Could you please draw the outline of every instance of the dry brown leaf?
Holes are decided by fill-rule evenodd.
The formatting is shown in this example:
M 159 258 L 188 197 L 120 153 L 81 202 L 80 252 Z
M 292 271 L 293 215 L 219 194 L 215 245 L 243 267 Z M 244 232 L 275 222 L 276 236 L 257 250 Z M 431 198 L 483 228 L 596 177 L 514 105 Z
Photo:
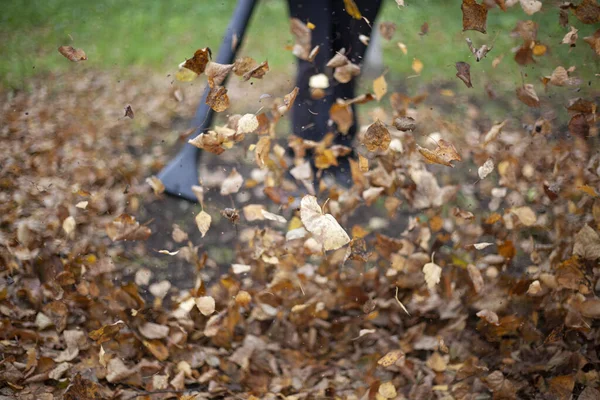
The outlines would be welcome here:
M 381 121 L 377 120 L 377 121 L 369 126 L 365 134 L 363 139 L 363 143 L 369 151 L 383 151 L 387 150 L 390 144 L 391 140 L 391 136 L 387 128 Z
M 403 351 L 401 350 L 394 350 L 389 352 L 378 360 L 377 364 L 382 366 L 385 367 L 391 366 L 397 363 L 399 360 L 404 359 L 405 355 Z
M 472 42 L 470 38 L 466 38 L 466 41 L 471 52 L 475 57 L 477 62 L 478 62 L 486 56 L 488 52 L 492 50 L 493 46 L 492 47 L 488 47 L 488 46 L 484 44 L 478 49 L 474 47 Z
M 350 242 L 350 238 L 332 215 L 323 213 L 317 202 L 316 196 L 307 195 L 302 198 L 300 207 L 301 221 L 305 227 L 323 247 L 326 251 L 331 250 L 335 250 L 345 245 Z
M 293 47 L 292 52 L 297 58 L 304 60 L 308 60 L 310 55 L 311 49 L 312 32 L 310 28 L 300 20 L 296 18 L 292 18 L 290 21 L 290 30 L 295 39 L 295 43 Z
M 359 20 L 362 19 L 362 15 L 357 6 L 354 0 L 344 0 L 344 7 L 346 11 L 349 15 L 355 19 Z
M 540 100 L 536 93 L 533 84 L 525 84 L 525 85 L 516 89 L 516 94 L 518 99 L 525 104 L 530 107 L 536 108 L 540 106 Z
M 583 0 L 580 4 L 574 7 L 574 14 L 582 23 L 587 24 L 595 24 L 600 22 L 600 6 L 597 2 L 597 0 Z
M 394 127 L 399 130 L 404 132 L 409 131 L 415 130 L 416 126 L 416 124 L 415 120 L 411 117 L 398 117 L 400 118 L 395 118 L 393 122 Z
M 131 106 L 132 105 L 127 105 L 125 109 L 125 113 L 124 117 L 127 117 L 131 119 L 134 119 L 134 112 Z
M 523 10 L 527 15 L 532 15 L 541 10 L 542 6 L 542 2 L 537 0 L 520 0 L 520 3 Z
M 153 176 L 146 178 L 146 182 L 153 190 L 156 195 L 158 195 L 164 193 L 165 189 L 165 187 L 161 180 L 157 177 L 153 175 Z
M 210 84 L 211 80 L 209 80 L 210 90 L 207 96 L 206 100 L 206 104 L 210 106 L 214 111 L 219 112 L 225 111 L 229 107 L 230 103 L 226 88 L 222 86 L 219 86 L 214 83 Z
M 536 223 L 537 219 L 535 212 L 529 207 L 523 206 L 524 207 L 519 207 L 511 209 L 511 213 L 515 214 L 518 218 L 521 223 L 526 226 L 532 226 Z
M 262 136 L 259 140 L 256 145 L 255 150 L 255 160 L 258 167 L 262 169 L 266 166 L 266 162 L 269 158 L 269 154 L 271 146 L 271 138 L 267 136 Z
M 488 10 L 485 4 L 479 4 L 474 0 L 463 0 L 462 3 L 461 8 L 463 15 L 463 31 L 470 30 L 475 30 L 486 34 L 486 28 L 487 14 Z
M 457 71 L 456 76 L 463 81 L 468 88 L 472 88 L 473 87 L 471 81 L 470 70 L 470 66 L 468 63 L 464 62 L 458 62 L 455 64 Z
M 396 31 L 397 27 L 395 23 L 391 22 L 381 22 L 379 25 L 379 31 L 382 37 L 387 40 L 390 41 L 393 37 Z
M 573 250 L 573 254 L 588 260 L 595 260 L 600 258 L 600 235 L 593 229 L 589 225 L 585 225 L 576 235 Z
M 242 134 L 247 133 L 252 133 L 259 128 L 259 122 L 255 114 L 244 114 L 238 121 L 237 128 L 237 132 Z
M 278 114 L 281 116 L 288 112 L 291 108 L 297 96 L 299 91 L 299 87 L 295 87 L 291 92 L 284 96 L 283 103 L 283 105 L 278 106 L 276 109 Z
M 437 351 L 436 351 L 432 353 L 432 354 L 429 358 L 426 363 L 426 365 L 434 371 L 437 372 L 441 372 L 439 373 L 446 371 L 447 367 L 447 363 L 443 356 Z
M 263 62 L 257 66 L 251 69 L 243 75 L 243 81 L 247 81 L 252 78 L 258 79 L 262 79 L 266 73 L 270 70 L 268 63 L 268 61 Z
M 575 47 L 576 46 L 576 42 L 578 38 L 578 31 L 575 27 L 571 26 L 569 31 L 563 38 L 561 42 L 561 44 L 567 44 L 571 47 Z
M 335 68 L 347 65 L 350 61 L 349 60 L 346 56 L 345 53 L 345 49 L 341 49 L 341 50 L 336 52 L 334 56 L 330 59 L 326 65 L 326 67 L 333 68 Z
M 483 180 L 484 179 L 494 170 L 494 163 L 492 159 L 488 159 L 482 166 L 478 168 L 478 172 L 479 178 Z
M 467 266 L 467 270 L 475 291 L 476 293 L 480 293 L 483 290 L 484 286 L 484 281 L 480 271 L 479 270 L 476 266 L 472 264 L 468 264 Z
M 438 140 L 438 147 L 432 151 L 426 148 L 417 145 L 417 150 L 421 153 L 428 163 L 435 164 L 446 165 L 444 166 L 454 167 L 450 161 L 462 161 L 461 157 L 458 153 L 454 145 L 442 139 Z
M 257 67 L 257 62 L 253 58 L 249 57 L 242 57 L 235 60 L 232 70 L 236 75 L 241 77 L 253 69 Z
M 136 373 L 136 370 L 125 365 L 120 358 L 117 357 L 112 359 L 108 362 L 106 380 L 111 383 L 117 383 L 122 381 L 126 379 Z
M 592 36 L 590 36 L 584 37 L 584 41 L 589 45 L 596 54 L 596 55 L 600 55 L 600 29 L 597 29 Z
M 379 102 L 387 92 L 387 88 L 388 88 L 386 80 L 384 75 L 381 75 L 373 81 L 373 90 L 375 97 Z
M 223 182 L 221 186 L 220 193 L 223 197 L 231 194 L 237 193 L 243 184 L 243 178 L 234 167 L 231 172 L 227 178 Z
M 335 68 L 334 77 L 338 82 L 343 83 L 347 83 L 351 81 L 355 77 L 359 75 L 361 71 L 360 67 L 353 63 L 349 62 L 342 66 Z
M 206 48 L 196 50 L 193 57 L 185 61 L 182 66 L 187 69 L 193 71 L 196 75 L 200 75 L 204 72 L 209 61 L 212 56 L 212 52 L 211 52 L 210 48 L 206 47 Z
M 123 240 L 128 241 L 143 240 L 147 240 L 151 234 L 151 230 L 146 226 L 141 226 L 134 217 L 124 213 L 111 222 L 106 225 L 106 231 L 109 237 L 113 242 Z
M 141 335 L 148 339 L 163 339 L 167 337 L 169 333 L 169 327 L 165 325 L 162 325 L 151 322 L 147 322 L 140 326 L 139 331 Z
M 418 75 L 421 73 L 424 67 L 424 65 L 419 59 L 415 58 L 414 58 L 411 66 L 412 70 Z
M 551 76 L 546 76 L 542 79 L 545 84 L 549 83 L 557 86 L 575 86 L 581 84 L 581 79 L 569 77 L 569 71 L 563 67 L 559 65 L 553 72 Z
M 343 134 L 347 134 L 354 123 L 353 111 L 351 106 L 347 104 L 336 102 L 331 107 L 329 111 L 329 115 L 331 120 L 336 123 L 338 131 Z
M 226 78 L 228 74 L 233 70 L 234 64 L 220 64 L 215 62 L 209 61 L 206 66 L 204 71 L 208 79 L 212 80 L 216 86 L 221 85 Z
M 210 227 L 212 219 L 210 215 L 203 210 L 195 216 L 195 221 L 198 228 L 201 233 L 202 237 L 204 237 L 208 231 Z
M 59 53 L 63 55 L 66 58 L 73 62 L 75 62 L 87 60 L 87 57 L 85 53 L 82 49 L 78 49 L 71 46 L 60 46 L 58 49 Z
M 504 121 L 498 124 L 494 124 L 484 137 L 484 146 L 496 140 L 501 133 L 503 128 L 509 120 L 504 120 Z M 493 164 L 492 167 L 493 169 Z

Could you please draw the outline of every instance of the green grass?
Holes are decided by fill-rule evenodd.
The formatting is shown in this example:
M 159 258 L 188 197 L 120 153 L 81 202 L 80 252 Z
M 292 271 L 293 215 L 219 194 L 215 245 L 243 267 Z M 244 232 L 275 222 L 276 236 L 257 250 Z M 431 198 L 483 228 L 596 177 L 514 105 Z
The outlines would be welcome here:
M 25 2 L 4 2 L 0 22 L 0 50 L 4 56 L 0 60 L 1 85 L 14 88 L 24 88 L 31 77 L 49 72 L 62 72 L 81 69 L 100 70 L 114 69 L 124 72 L 140 67 L 163 73 L 173 72 L 178 64 L 200 47 L 217 48 L 235 5 L 233 0 L 193 0 L 169 2 L 105 0 L 93 1 L 59 0 L 30 0 Z M 386 0 L 379 21 L 393 21 L 399 27 L 392 41 L 383 43 L 385 65 L 389 68 L 387 78 L 390 83 L 413 90 L 426 83 L 438 81 L 456 81 L 454 64 L 458 61 L 470 62 L 474 87 L 481 92 L 486 82 L 491 84 L 500 92 L 511 91 L 521 82 L 521 72 L 528 74 L 527 81 L 538 81 L 539 77 L 550 73 L 557 66 L 577 65 L 576 75 L 588 80 L 598 80 L 593 74 L 600 69 L 598 59 L 582 38 L 591 34 L 596 27 L 583 25 L 572 16 L 569 22 L 580 30 L 578 46 L 570 51 L 568 46 L 558 44 L 568 29 L 558 26 L 558 10 L 549 2 L 544 4 L 544 12 L 528 17 L 517 4 L 506 12 L 494 8 L 488 13 L 487 36 L 475 31 L 462 32 L 462 20 L 459 0 L 406 0 L 407 6 L 399 10 L 394 1 Z M 261 0 L 254 16 L 243 53 L 258 59 L 268 59 L 273 71 L 293 72 L 294 58 L 284 47 L 292 41 L 288 26 L 287 3 L 283 0 Z M 531 18 L 540 24 L 539 39 L 551 48 L 549 54 L 538 58 L 538 64 L 521 67 L 514 62 L 510 49 L 519 44 L 519 39 L 511 38 L 509 33 L 518 21 Z M 89 61 L 76 64 L 69 62 L 57 52 L 58 46 L 68 44 L 85 49 Z M 494 48 L 482 62 L 476 63 L 463 40 L 469 36 L 476 46 L 494 43 Z M 425 65 L 421 75 L 415 78 L 411 66 L 415 57 Z M 429 33 L 424 36 L 419 35 L 420 27 L 425 21 L 429 23 Z M 491 65 L 493 58 L 504 54 L 502 62 L 495 70 Z M 396 42 L 403 42 L 408 48 L 408 55 L 403 55 Z

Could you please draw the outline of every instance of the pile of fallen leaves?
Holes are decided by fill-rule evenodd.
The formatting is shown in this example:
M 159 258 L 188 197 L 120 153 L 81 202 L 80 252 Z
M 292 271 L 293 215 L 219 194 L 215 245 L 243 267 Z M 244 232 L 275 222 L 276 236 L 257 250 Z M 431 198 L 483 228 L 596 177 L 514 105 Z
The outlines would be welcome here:
M 207 47 L 182 64 L 173 81 L 149 80 L 128 87 L 102 75 L 86 76 L 56 86 L 39 83 L 28 93 L 7 93 L 1 111 L 0 188 L 0 399 L 188 399 L 435 399 L 600 399 L 600 161 L 596 93 L 584 87 L 574 67 L 557 66 L 552 76 L 539 77 L 538 94 L 532 81 L 515 88 L 513 103 L 527 105 L 496 124 L 481 117 L 481 106 L 468 104 L 468 116 L 457 125 L 427 105 L 439 92 L 412 96 L 389 91 L 385 76 L 375 79 L 372 92 L 350 99 L 340 99 L 330 108 L 331 132 L 320 142 L 307 141 L 281 131 L 278 124 L 295 103 L 298 90 L 292 88 L 283 96 L 260 95 L 260 111 L 226 115 L 219 124 L 189 142 L 231 165 L 204 170 L 195 189 L 200 205 L 186 228 L 179 220 L 153 230 L 152 221 L 135 218 L 149 204 L 168 204 L 163 183 L 154 176 L 168 160 L 163 139 L 174 116 L 189 116 L 193 102 L 189 83 L 206 74 L 209 88 L 207 102 L 217 113 L 226 111 L 232 103 L 224 83 L 228 74 L 239 75 L 239 85 L 267 76 L 269 65 L 244 56 L 231 65 L 215 64 Z M 340 51 L 329 62 L 329 70 L 310 79 L 313 98 L 321 98 L 332 85 L 352 81 L 361 70 Z M 193 266 L 194 274 L 184 288 L 156 276 L 151 265 L 140 265 L 132 255 L 174 258 Z M 485 33 L 487 15 L 496 17 L 517 1 L 478 2 L 463 0 L 464 28 Z M 525 42 L 515 49 L 515 63 L 524 64 L 543 54 L 536 23 L 522 20 L 513 32 Z M 334 143 L 334 135 L 347 133 L 353 122 L 354 105 L 378 101 L 370 123 L 360 130 L 354 149 Z M 600 8 L 594 0 L 564 4 L 555 9 L 563 22 L 571 13 L 582 24 L 598 24 Z M 293 19 L 294 55 L 311 61 L 319 48 L 310 49 L 311 24 Z M 321 177 L 353 150 L 357 156 L 350 164 L 353 185 L 348 189 Z M 232 263 L 220 265 L 207 254 L 216 245 L 233 250 Z M 464 52 L 480 61 L 494 46 L 475 48 L 470 38 Z M 458 78 L 471 88 L 471 65 L 457 61 Z M 72 61 L 86 61 L 83 50 L 61 47 L 60 53 Z M 541 1 L 519 1 L 529 16 L 542 8 Z M 564 97 L 565 113 L 554 112 L 550 97 Z M 562 43 L 578 44 L 577 28 L 570 28 Z M 158 249 L 143 245 L 158 235 L 165 247 Z M 360 19 L 360 11 L 352 0 L 345 1 L 350 13 Z M 235 238 L 219 245 L 225 225 Z M 598 34 L 584 39 L 598 53 Z M 388 38 L 397 30 L 391 22 L 381 28 Z M 211 281 L 207 270 L 224 272 Z

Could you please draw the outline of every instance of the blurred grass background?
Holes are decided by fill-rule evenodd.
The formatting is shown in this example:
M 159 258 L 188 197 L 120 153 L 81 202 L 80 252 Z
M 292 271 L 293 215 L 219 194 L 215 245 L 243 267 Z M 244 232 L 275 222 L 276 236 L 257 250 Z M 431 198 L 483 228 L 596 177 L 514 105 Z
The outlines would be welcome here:
M 65 72 L 73 70 L 117 70 L 122 74 L 135 70 L 146 70 L 167 74 L 175 71 L 179 63 L 192 55 L 197 48 L 208 46 L 216 50 L 235 6 L 235 0 L 181 0 L 177 1 L 109 0 L 86 1 L 70 0 L 30 0 L 22 2 L 4 0 L 0 20 L 0 84 L 6 88 L 25 89 L 30 78 L 53 72 Z M 552 2 L 544 2 L 544 9 L 531 17 L 525 14 L 518 4 L 505 12 L 495 7 L 488 14 L 487 35 L 474 31 L 462 32 L 461 0 L 406 0 L 407 6 L 399 9 L 394 0 L 384 0 L 384 6 L 378 21 L 393 21 L 399 26 L 392 41 L 383 41 L 383 63 L 389 70 L 386 77 L 391 84 L 413 92 L 426 83 L 454 81 L 456 90 L 465 91 L 465 87 L 455 76 L 455 61 L 470 62 L 473 85 L 481 92 L 486 83 L 490 83 L 498 93 L 509 92 L 513 95 L 515 86 L 521 84 L 521 72 L 527 75 L 527 82 L 539 82 L 539 76 L 549 75 L 556 66 L 577 65 L 576 75 L 591 84 L 599 79 L 593 75 L 600 70 L 599 59 L 581 38 L 591 35 L 597 27 L 582 24 L 571 14 L 570 23 L 580 30 L 578 45 L 573 49 L 559 44 L 567 30 L 558 24 L 558 7 Z M 268 59 L 274 76 L 293 73 L 294 58 L 285 47 L 293 42 L 289 30 L 287 4 L 285 0 L 261 0 L 253 18 L 243 53 L 259 60 Z M 549 47 L 549 53 L 537 58 L 537 64 L 520 67 L 514 60 L 510 49 L 521 44 L 521 39 L 509 37 L 518 20 L 532 19 L 540 24 L 538 39 Z M 85 50 L 89 60 L 77 64 L 69 62 L 56 51 L 60 45 L 71 45 Z M 486 44 L 495 46 L 486 58 L 477 64 L 464 41 L 469 36 L 477 47 Z M 411 68 L 414 57 L 425 65 L 417 78 Z M 419 35 L 423 22 L 429 23 L 429 34 Z M 409 50 L 406 56 L 400 51 L 397 42 L 403 42 Z M 492 68 L 493 58 L 505 55 L 497 68 Z

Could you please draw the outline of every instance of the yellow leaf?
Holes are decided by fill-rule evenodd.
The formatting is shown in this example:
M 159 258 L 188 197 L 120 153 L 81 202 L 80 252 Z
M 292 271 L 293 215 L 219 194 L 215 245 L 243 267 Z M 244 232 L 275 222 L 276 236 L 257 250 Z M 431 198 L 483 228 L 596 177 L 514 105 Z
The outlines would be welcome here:
M 209 229 L 211 222 L 211 216 L 207 213 L 205 211 L 201 211 L 195 218 L 195 221 L 202 235 L 203 238 Z
M 378 102 L 379 101 L 380 101 L 387 92 L 387 83 L 384 75 L 381 75 L 373 81 L 373 88 L 375 96 Z
M 344 0 L 344 6 L 346 10 L 347 13 L 351 16 L 356 19 L 361 19 L 362 15 L 359 10 L 354 0 Z
M 424 66 L 422 62 L 418 59 L 414 58 L 416 59 L 413 59 L 412 66 L 413 71 L 417 74 L 420 74 L 422 71 Z

